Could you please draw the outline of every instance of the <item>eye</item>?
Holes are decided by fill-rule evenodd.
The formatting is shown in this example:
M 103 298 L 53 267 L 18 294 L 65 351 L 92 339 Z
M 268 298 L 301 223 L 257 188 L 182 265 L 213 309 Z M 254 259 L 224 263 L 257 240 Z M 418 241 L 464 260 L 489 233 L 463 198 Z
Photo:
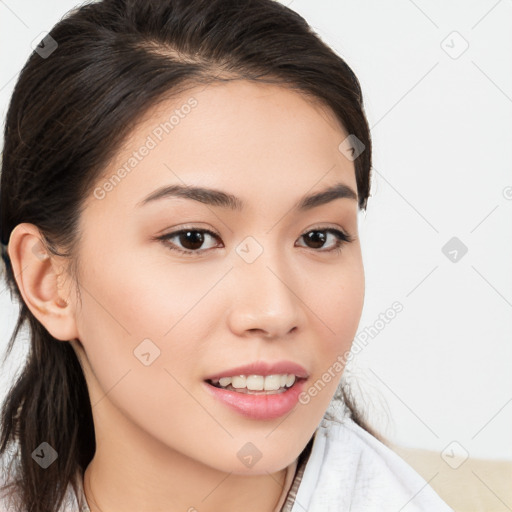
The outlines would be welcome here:
M 209 250 L 209 248 L 201 248 L 205 241 L 205 236 L 220 240 L 220 237 L 212 231 L 204 229 L 185 228 L 178 231 L 172 232 L 156 238 L 161 241 L 171 250 L 180 253 L 192 256 L 197 256 Z M 332 252 L 336 254 L 341 252 L 342 248 L 346 243 L 350 243 L 354 240 L 350 235 L 340 230 L 333 228 L 326 228 L 324 229 L 315 229 L 302 234 L 300 238 L 303 238 L 314 247 L 308 247 L 306 248 L 318 249 L 325 244 L 328 239 L 329 235 L 334 236 L 334 244 L 330 249 L 316 250 L 316 252 Z M 173 238 L 182 245 L 179 247 L 176 243 L 171 241 Z
M 158 239 L 163 241 L 168 248 L 174 251 L 185 254 L 196 255 L 202 253 L 209 249 L 204 249 L 198 250 L 203 244 L 206 236 L 220 239 L 219 236 L 211 231 L 203 229 L 199 229 L 187 228 L 158 237 Z M 184 248 L 177 247 L 175 243 L 169 241 L 177 237 L 177 240 Z
M 301 235 L 301 238 L 305 238 L 308 242 L 313 244 L 314 250 L 325 243 L 329 234 L 335 237 L 334 244 L 330 249 L 326 249 L 316 252 L 334 252 L 335 254 L 340 253 L 344 245 L 353 241 L 354 239 L 346 233 L 340 230 L 333 228 L 316 228 L 318 229 L 311 230 Z

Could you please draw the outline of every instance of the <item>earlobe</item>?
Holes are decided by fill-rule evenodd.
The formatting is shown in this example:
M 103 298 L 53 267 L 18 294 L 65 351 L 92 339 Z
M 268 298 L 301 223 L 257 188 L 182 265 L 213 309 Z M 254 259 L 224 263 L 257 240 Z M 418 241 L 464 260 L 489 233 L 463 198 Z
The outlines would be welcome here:
M 55 256 L 49 253 L 42 242 L 43 238 L 35 224 L 21 223 L 14 228 L 9 239 L 8 252 L 17 284 L 24 301 L 32 313 L 54 338 L 65 341 L 78 337 L 74 313 L 70 299 L 66 300 L 62 295 L 70 297 L 69 290 L 60 285 L 60 280 L 66 272 L 64 267 Z

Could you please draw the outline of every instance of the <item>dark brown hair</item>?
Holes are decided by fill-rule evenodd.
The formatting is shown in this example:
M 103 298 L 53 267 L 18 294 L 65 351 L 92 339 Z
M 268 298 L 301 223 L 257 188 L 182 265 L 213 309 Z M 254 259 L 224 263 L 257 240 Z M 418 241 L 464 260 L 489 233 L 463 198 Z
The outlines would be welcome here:
M 38 226 L 48 250 L 76 262 L 77 225 L 84 202 L 99 176 L 144 113 L 155 103 L 194 86 L 232 79 L 252 80 L 278 84 L 293 89 L 329 108 L 348 132 L 364 143 L 365 150 L 354 160 L 359 208 L 365 210 L 370 188 L 371 144 L 360 85 L 351 68 L 316 35 L 301 16 L 274 0 L 105 0 L 76 7 L 54 26 L 50 33 L 52 52 L 48 56 L 37 50 L 31 54 L 17 81 L 7 112 L 0 189 L 0 238 L 6 245 L 15 226 L 23 221 Z M 95 439 L 90 400 L 82 369 L 71 344 L 54 339 L 31 313 L 20 295 L 5 248 L 2 252 L 11 298 L 19 303 L 19 315 L 5 354 L 7 358 L 22 327 L 27 323 L 30 347 L 26 362 L 1 407 L 0 456 L 16 445 L 16 478 L 13 485 L 20 498 L 20 509 L 32 512 L 53 512 L 61 505 L 69 482 L 77 493 L 77 482 L 95 453 Z M 45 470 L 35 463 L 31 453 L 44 441 L 58 453 L 58 458 Z M 341 384 L 335 397 L 344 399 L 356 423 L 372 432 L 354 406 L 348 392 Z

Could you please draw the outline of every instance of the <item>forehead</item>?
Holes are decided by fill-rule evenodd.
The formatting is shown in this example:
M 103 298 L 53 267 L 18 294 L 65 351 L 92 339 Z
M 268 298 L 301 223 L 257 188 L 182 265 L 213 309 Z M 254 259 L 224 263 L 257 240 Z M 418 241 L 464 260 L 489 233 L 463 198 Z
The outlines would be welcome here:
M 348 134 L 331 111 L 320 103 L 295 91 L 278 85 L 236 80 L 194 87 L 171 98 L 159 102 L 147 111 L 134 128 L 97 183 L 100 187 L 110 181 L 109 191 L 102 207 L 121 201 L 132 208 L 158 186 L 172 184 L 208 186 L 228 190 L 237 196 L 256 199 L 267 196 L 276 200 L 290 194 L 296 198 L 318 185 L 319 189 L 341 181 L 356 189 L 354 166 L 337 148 Z

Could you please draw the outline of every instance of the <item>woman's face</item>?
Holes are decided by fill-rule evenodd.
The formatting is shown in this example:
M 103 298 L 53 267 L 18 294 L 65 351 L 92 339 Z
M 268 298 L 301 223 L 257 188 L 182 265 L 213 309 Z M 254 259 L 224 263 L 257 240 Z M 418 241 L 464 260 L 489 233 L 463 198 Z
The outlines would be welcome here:
M 128 446 L 136 442 L 156 458 L 173 453 L 226 472 L 259 474 L 281 470 L 298 456 L 322 419 L 341 377 L 341 359 L 349 349 L 359 322 L 364 300 L 364 276 L 358 230 L 358 204 L 356 198 L 330 196 L 300 209 L 299 204 L 308 196 L 340 184 L 357 193 L 354 163 L 337 148 L 348 135 L 326 110 L 314 105 L 296 92 L 278 86 L 236 81 L 196 88 L 155 106 L 134 130 L 88 198 L 80 222 L 78 289 L 82 300 L 74 304 L 78 341 L 72 342 L 81 359 L 91 396 L 98 450 L 108 442 Z M 286 394 L 305 392 L 285 410 L 276 403 L 286 401 L 281 392 L 264 398 L 233 391 L 219 392 L 242 400 L 245 413 L 220 400 L 205 379 L 237 367 L 259 362 L 271 364 L 284 361 L 301 365 L 309 377 Z M 163 194 L 148 200 L 157 191 L 169 186 L 212 189 L 223 195 L 212 202 L 204 192 L 190 198 Z M 352 237 L 336 251 L 338 236 L 332 229 Z M 247 454 L 259 458 L 255 464 L 248 463 Z M 246 405 L 255 397 L 260 405 Z M 227 195 L 239 198 L 224 202 Z M 316 392 L 307 392 L 317 382 Z

